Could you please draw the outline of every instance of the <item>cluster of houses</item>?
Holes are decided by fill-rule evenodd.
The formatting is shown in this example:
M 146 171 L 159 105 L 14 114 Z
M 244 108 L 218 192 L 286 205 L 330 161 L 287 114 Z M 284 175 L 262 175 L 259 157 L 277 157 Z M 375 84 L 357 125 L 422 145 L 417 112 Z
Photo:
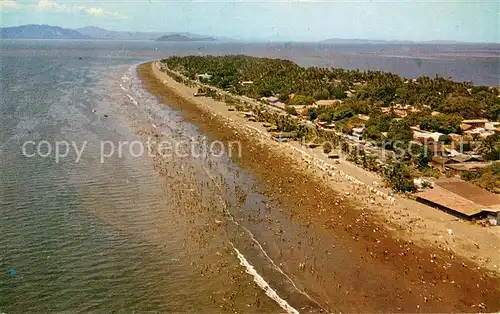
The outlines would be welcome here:
M 492 161 L 487 161 L 483 160 L 482 156 L 471 150 L 470 143 L 479 139 L 487 137 L 495 133 L 500 133 L 500 122 L 492 122 L 485 119 L 475 119 L 473 120 L 463 120 L 460 126 L 462 134 L 448 134 L 446 143 L 441 140 L 444 134 L 437 132 L 429 132 L 421 129 L 417 126 L 412 127 L 413 135 L 412 143 L 425 146 L 428 153 L 433 156 L 429 166 L 447 175 L 457 175 L 465 171 L 477 171 L 490 165 Z M 364 125 L 371 117 L 361 114 L 357 116 L 360 123 L 351 129 L 349 134 L 341 134 L 353 143 L 362 147 L 368 155 L 376 153 L 376 148 L 370 143 L 365 141 L 363 134 L 365 129 Z M 418 112 L 420 110 L 410 105 L 396 104 L 390 107 L 381 107 L 382 114 L 386 114 L 393 113 L 401 119 L 414 112 Z M 317 108 L 323 106 L 336 106 L 341 104 L 342 100 L 318 100 L 314 104 L 307 106 L 293 106 L 299 116 L 304 115 L 310 107 Z M 269 97 L 262 97 L 260 101 L 270 106 L 280 110 L 285 110 L 286 104 L 274 95 Z M 316 121 L 316 128 L 337 132 L 334 123 L 329 123 L 321 121 Z M 196 74 L 196 79 L 199 81 L 209 80 L 213 77 L 207 73 L 203 74 Z M 253 81 L 241 81 L 240 85 L 252 85 Z M 437 115 L 441 113 L 434 111 L 431 115 Z M 293 94 L 288 98 L 294 98 Z M 386 136 L 387 134 L 381 133 Z
M 451 144 L 441 141 L 444 134 L 437 132 L 430 132 L 422 130 L 417 127 L 412 127 L 413 135 L 412 143 L 425 146 L 433 159 L 427 164 L 444 175 L 441 179 L 434 180 L 431 189 L 419 189 L 415 196 L 417 200 L 430 206 L 438 208 L 455 216 L 470 220 L 481 219 L 491 225 L 500 225 L 500 196 L 494 194 L 462 180 L 458 176 L 464 172 L 476 172 L 489 166 L 494 162 L 500 161 L 485 161 L 482 155 L 471 150 L 470 143 L 475 140 L 486 137 L 500 132 L 500 122 L 491 122 L 486 119 L 478 119 L 476 120 L 463 120 L 461 125 L 462 135 L 456 134 L 448 134 Z M 367 155 L 377 154 L 377 148 L 363 139 L 364 127 L 361 123 L 350 130 L 349 135 L 343 134 L 353 143 L 364 150 Z M 335 126 L 324 122 L 318 122 L 316 127 L 335 131 Z M 357 120 L 368 121 L 370 117 L 363 115 L 359 115 Z M 381 160 L 377 161 L 382 164 Z
M 500 132 L 500 122 L 491 122 L 486 119 L 476 119 L 474 120 L 463 120 L 460 126 L 462 134 L 449 134 L 445 137 L 448 141 L 443 141 L 444 133 L 423 131 L 417 126 L 412 127 L 413 135 L 412 143 L 425 146 L 432 158 L 428 165 L 449 177 L 433 181 L 433 189 L 420 189 L 416 196 L 417 200 L 455 215 L 466 219 L 487 218 L 491 224 L 500 225 L 500 197 L 458 178 L 448 178 L 460 174 L 465 171 L 472 172 L 482 169 L 490 165 L 492 161 L 485 161 L 482 156 L 471 149 L 470 143 Z M 340 134 L 349 140 L 350 144 L 360 147 L 369 155 L 377 155 L 377 148 L 368 141 L 364 140 L 365 123 L 370 120 L 369 116 L 361 114 L 357 116 L 359 123 L 346 134 Z M 389 108 L 381 108 L 382 114 L 394 113 L 401 119 L 418 110 L 412 106 L 398 104 Z M 309 106 L 293 106 L 299 116 L 305 114 L 309 107 L 332 106 L 341 104 L 342 100 L 319 100 Z M 264 125 L 277 141 L 287 141 L 295 137 L 295 132 L 278 132 L 275 126 L 268 124 Z M 260 101 L 281 111 L 286 110 L 286 105 L 277 96 L 261 97 Z M 301 121 L 313 127 L 339 133 L 335 128 L 335 124 L 317 120 L 316 125 L 310 121 Z M 210 80 L 213 76 L 206 74 L 196 74 L 196 80 L 200 82 Z M 256 121 L 255 115 L 251 112 L 245 112 L 244 116 L 251 121 Z M 253 85 L 252 81 L 242 81 L 240 85 Z M 200 90 L 195 96 L 206 96 Z M 432 112 L 432 115 L 436 115 L 440 112 Z M 376 162 L 383 163 L 380 159 Z M 353 91 L 349 91 L 349 97 Z

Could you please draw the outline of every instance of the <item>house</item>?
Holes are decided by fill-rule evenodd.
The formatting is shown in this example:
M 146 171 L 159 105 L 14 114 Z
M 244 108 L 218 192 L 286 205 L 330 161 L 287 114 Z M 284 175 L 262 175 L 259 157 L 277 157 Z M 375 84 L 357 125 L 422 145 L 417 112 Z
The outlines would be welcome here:
M 442 165 L 454 164 L 472 162 L 479 162 L 483 159 L 479 156 L 474 156 L 462 154 L 461 154 L 450 157 L 446 156 L 447 155 L 439 156 L 434 156 L 432 159 L 433 162 L 438 163 Z M 446 148 L 444 151 L 448 151 Z
M 403 105 L 398 103 L 393 106 L 394 109 L 407 110 L 411 110 L 414 108 L 410 105 Z
M 363 133 L 365 128 L 363 127 L 354 127 L 356 128 L 352 128 L 352 136 L 356 137 L 357 139 L 362 140 L 363 136 Z
M 482 157 L 480 156 L 476 156 L 461 154 L 449 158 L 454 163 L 460 163 L 475 162 L 479 162 L 483 161 Z
M 417 200 L 425 204 L 435 207 L 458 217 L 469 219 L 482 218 L 492 214 L 498 217 L 500 210 L 500 197 L 481 188 L 459 179 L 444 179 L 440 180 L 436 180 L 434 188 L 426 190 L 422 192 L 416 193 Z
M 439 138 L 445 134 L 438 132 L 429 132 L 421 130 L 418 129 L 418 131 L 413 128 L 412 127 L 413 132 L 413 136 L 414 140 L 419 141 L 421 141 L 421 139 L 424 139 L 424 142 L 435 142 L 439 141 Z
M 268 97 L 266 99 L 269 104 L 274 104 L 278 102 L 279 102 L 279 98 L 272 96 Z
M 343 103 L 342 102 L 341 100 L 319 100 L 314 103 L 318 106 L 331 106 L 339 104 Z
M 481 133 L 478 135 L 482 138 L 486 138 L 490 136 L 495 134 L 495 132 L 493 131 L 486 131 Z
M 284 142 L 292 140 L 295 138 L 296 138 L 297 134 L 296 132 L 274 132 L 273 134 L 272 132 L 272 136 L 276 141 L 280 142 Z
M 359 114 L 358 115 L 358 119 L 359 119 L 366 122 L 367 121 L 371 118 L 367 115 Z
M 323 121 L 318 121 L 317 123 L 317 127 L 320 128 L 320 129 L 325 127 L 328 123 Z
M 451 175 L 455 175 L 459 174 L 464 171 L 476 171 L 486 167 L 491 164 L 489 163 L 482 162 L 482 158 L 479 156 L 474 156 L 462 154 L 459 154 L 452 157 L 448 157 L 445 155 L 437 155 L 433 156 L 431 161 L 427 164 L 431 167 L 441 171 L 445 171 Z
M 284 110 L 286 106 L 285 103 L 278 101 L 277 102 L 271 103 L 269 104 L 271 105 L 278 108 L 282 110 Z
M 210 80 L 213 76 L 206 73 L 204 74 L 196 74 L 196 79 L 199 81 L 206 80 Z
M 497 129 L 496 128 L 500 126 L 500 122 L 489 122 L 487 123 L 486 123 L 484 128 L 489 131 L 493 131 Z
M 463 131 L 467 131 L 471 129 L 472 127 L 472 125 L 467 124 L 463 123 L 461 124 L 460 125 L 460 129 Z
M 464 120 L 463 119 L 462 124 L 466 124 L 471 126 L 474 128 L 484 128 L 486 123 L 490 122 L 486 119 L 472 119 L 470 120 Z
M 441 171 L 444 170 L 444 166 L 445 164 L 448 160 L 447 158 L 443 156 L 436 155 L 434 156 L 433 156 L 431 161 L 428 162 L 428 166 L 430 167 Z
M 491 162 L 466 162 L 464 163 L 456 163 L 446 164 L 444 167 L 448 175 L 458 175 L 464 172 L 476 172 L 487 167 L 491 165 Z
M 247 118 L 251 117 L 255 117 L 255 114 L 252 112 L 242 112 L 243 117 Z
M 462 140 L 463 140 L 463 139 L 462 135 L 457 134 L 453 133 L 449 133 L 451 134 L 447 134 L 451 137 L 452 141 L 458 142 Z

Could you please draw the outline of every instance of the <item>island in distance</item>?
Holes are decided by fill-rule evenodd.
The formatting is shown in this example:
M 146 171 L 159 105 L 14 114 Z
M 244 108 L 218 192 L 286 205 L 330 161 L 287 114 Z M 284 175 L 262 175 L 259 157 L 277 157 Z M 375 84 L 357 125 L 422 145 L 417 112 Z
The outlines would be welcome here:
M 212 37 L 208 37 L 190 36 L 179 34 L 171 34 L 160 37 L 156 40 L 159 41 L 171 41 L 178 42 L 197 41 L 217 41 L 217 39 Z

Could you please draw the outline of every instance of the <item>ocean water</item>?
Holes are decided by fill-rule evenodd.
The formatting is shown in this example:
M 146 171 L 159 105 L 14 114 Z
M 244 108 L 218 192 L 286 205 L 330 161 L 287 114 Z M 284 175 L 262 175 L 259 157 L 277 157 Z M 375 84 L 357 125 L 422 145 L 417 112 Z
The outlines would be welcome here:
M 0 313 L 71 311 L 75 312 L 222 311 L 294 312 L 294 306 L 319 308 L 301 293 L 273 262 L 251 231 L 257 229 L 259 240 L 269 239 L 268 246 L 273 244 L 272 231 L 244 221 L 250 214 L 260 216 L 268 200 L 252 188 L 255 184 L 251 176 L 230 162 L 227 157 L 218 158 L 174 157 L 158 164 L 148 154 L 132 153 L 127 149 L 101 161 L 103 143 L 116 145 L 120 142 L 147 141 L 144 132 L 158 129 L 170 143 L 187 143 L 200 139 L 199 149 L 204 138 L 195 126 L 183 121 L 182 116 L 147 93 L 136 76 L 135 66 L 148 57 L 111 56 L 112 51 L 106 49 L 96 52 L 94 48 L 46 47 L 42 41 L 39 46 L 9 51 L 1 56 L 0 162 Z M 67 156 L 56 159 L 54 147 L 68 141 L 70 149 Z M 237 203 L 236 187 L 245 190 L 245 201 Z M 23 152 L 23 145 L 27 141 L 26 153 L 36 155 L 28 158 Z M 34 153 L 40 142 L 42 155 Z M 293 299 L 293 306 L 284 299 Z
M 151 132 L 161 131 L 163 139 L 173 142 L 191 143 L 200 150 L 205 136 L 195 126 L 184 121 L 181 114 L 147 93 L 135 73 L 135 67 L 141 62 L 174 54 L 241 53 L 288 58 L 305 65 L 327 65 L 394 69 L 407 76 L 438 73 L 484 84 L 494 84 L 498 79 L 498 47 L 482 47 L 444 50 L 434 47 L 432 53 L 419 51 L 403 52 L 396 47 L 370 47 L 287 45 L 200 44 L 188 43 L 180 45 L 152 42 L 2 41 L 0 61 L 1 72 L 0 133 L 0 312 L 11 313 L 34 312 L 152 312 L 156 311 L 197 312 L 272 312 L 319 311 L 321 302 L 318 295 L 308 294 L 302 285 L 293 279 L 286 267 L 275 261 L 286 247 L 267 224 L 268 220 L 281 222 L 280 228 L 290 237 L 306 232 L 278 212 L 269 213 L 274 201 L 264 197 L 252 175 L 231 162 L 227 157 L 175 157 L 160 161 L 145 154 L 135 154 L 126 149 L 121 157 L 117 152 L 101 161 L 103 145 L 116 145 L 120 142 L 144 141 Z M 21 147 L 28 141 L 28 155 L 41 143 L 43 156 L 26 157 Z M 62 141 L 70 143 L 68 155 L 55 160 L 56 145 L 63 151 Z M 416 58 L 420 60 L 416 68 L 411 66 Z

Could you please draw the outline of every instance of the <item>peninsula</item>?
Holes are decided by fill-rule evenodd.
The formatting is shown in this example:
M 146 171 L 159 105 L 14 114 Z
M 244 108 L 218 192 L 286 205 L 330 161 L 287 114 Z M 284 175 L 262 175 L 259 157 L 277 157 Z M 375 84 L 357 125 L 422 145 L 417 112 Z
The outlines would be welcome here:
M 252 171 L 263 185 L 268 194 L 281 202 L 295 222 L 343 240 L 345 252 L 356 263 L 344 266 L 343 272 L 351 275 L 341 276 L 331 264 L 332 256 L 318 250 L 314 257 L 314 276 L 299 282 L 327 302 L 324 306 L 332 310 L 328 304 L 357 309 L 391 311 L 396 307 L 403 311 L 450 311 L 454 310 L 469 311 L 473 308 L 498 309 L 498 270 L 499 230 L 488 226 L 494 206 L 470 222 L 418 201 L 415 196 L 429 188 L 428 183 L 438 190 L 447 184 L 422 174 L 427 171 L 436 175 L 443 170 L 427 166 L 419 168 L 412 160 L 389 154 L 393 160 L 378 160 L 359 147 L 363 140 L 332 125 L 349 126 L 349 119 L 361 119 L 355 121 L 383 120 L 386 114 L 390 129 L 395 122 L 401 129 L 386 132 L 403 143 L 408 130 L 402 117 L 394 117 L 397 107 L 384 114 L 380 108 L 394 107 L 391 100 L 373 105 L 374 113 L 346 107 L 355 103 L 353 95 L 362 89 L 371 90 L 367 80 L 385 85 L 392 78 L 395 88 L 415 83 L 388 73 L 366 73 L 331 69 L 301 68 L 290 61 L 239 56 L 207 57 L 174 57 L 139 66 L 138 72 L 148 89 L 165 103 L 181 109 L 187 118 L 216 139 L 235 140 L 242 142 L 243 155 L 235 161 Z M 496 95 L 493 89 L 452 82 L 441 78 L 420 78 L 426 84 L 433 85 L 439 82 L 445 86 L 464 86 Z M 495 162 L 486 154 L 484 162 L 489 164 L 471 182 L 480 186 L 490 174 L 497 175 Z M 357 264 L 361 275 L 377 285 L 356 285 L 351 278 Z M 323 293 L 323 288 L 336 286 L 349 292 L 345 295 Z M 298 261 L 287 259 L 288 263 L 301 270 L 305 266 Z M 389 98 L 390 92 L 366 94 L 374 97 Z M 326 86 L 332 87 L 320 99 L 316 92 Z M 482 189 L 490 200 L 496 201 L 495 194 Z M 490 104 L 480 109 L 481 115 L 491 111 Z M 324 74 L 339 73 L 327 81 Z M 375 279 L 382 273 L 388 273 L 382 281 Z M 412 179 L 426 178 L 424 185 Z M 377 165 L 377 169 L 370 169 L 367 164 Z M 361 99 L 361 103 L 369 105 L 370 101 Z M 426 296 L 422 304 L 419 300 L 420 296 Z M 397 300 L 389 296 L 398 294 Z M 354 81 L 349 83 L 352 74 Z

